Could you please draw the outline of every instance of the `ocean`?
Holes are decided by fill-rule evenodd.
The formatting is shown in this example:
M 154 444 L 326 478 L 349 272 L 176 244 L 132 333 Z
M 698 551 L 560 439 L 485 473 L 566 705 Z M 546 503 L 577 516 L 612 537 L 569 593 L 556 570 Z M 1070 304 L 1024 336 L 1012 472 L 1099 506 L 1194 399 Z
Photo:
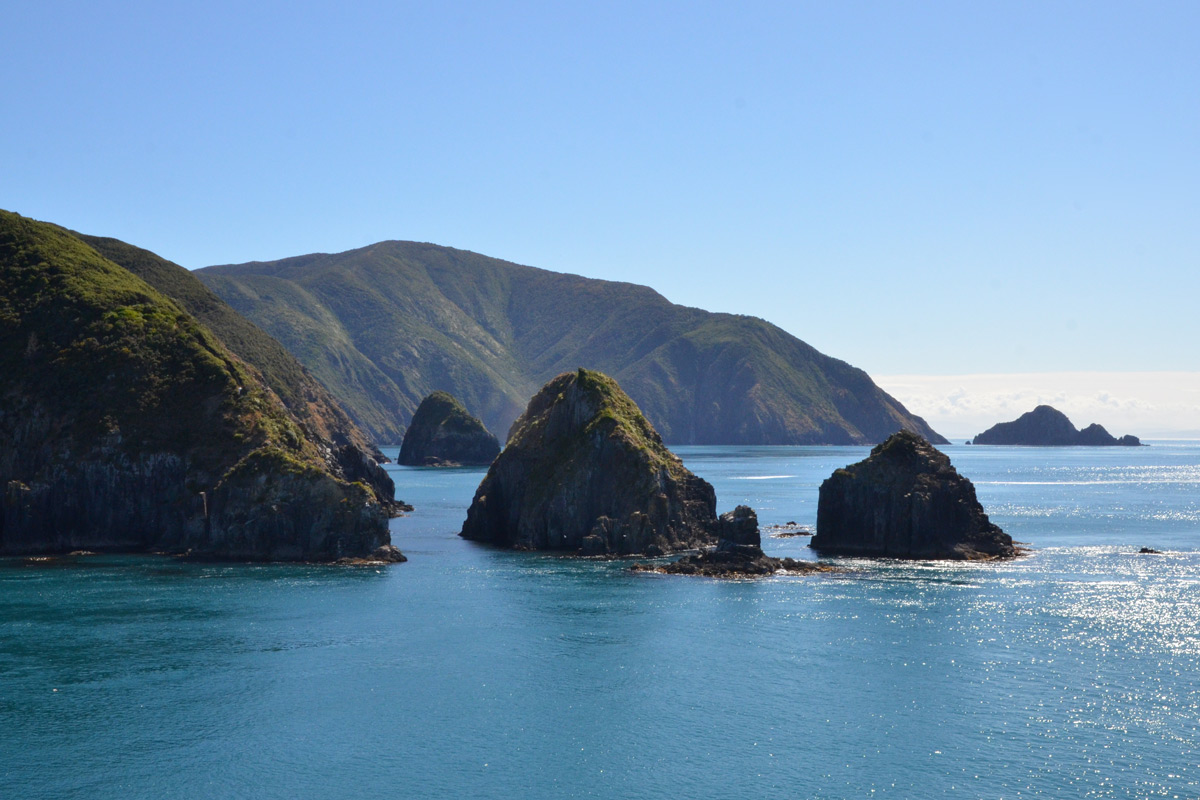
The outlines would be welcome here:
M 1200 797 L 1200 442 L 1153 442 L 1146 448 L 945 447 L 996 523 L 1033 552 L 1005 564 L 842 560 L 849 572 L 737 582 L 629 572 L 627 563 L 503 551 L 456 537 L 482 469 L 391 469 L 401 497 L 417 511 L 392 522 L 393 539 L 411 561 L 388 568 L 184 563 L 168 558 L 103 556 L 43 561 L 0 559 L 0 798 L 859 798 Z M 721 512 L 743 502 L 757 509 L 762 525 L 815 524 L 818 485 L 837 467 L 864 458 L 867 448 L 801 447 L 676 447 L 690 468 L 715 485 Z M 813 559 L 805 538 L 763 538 L 768 554 Z

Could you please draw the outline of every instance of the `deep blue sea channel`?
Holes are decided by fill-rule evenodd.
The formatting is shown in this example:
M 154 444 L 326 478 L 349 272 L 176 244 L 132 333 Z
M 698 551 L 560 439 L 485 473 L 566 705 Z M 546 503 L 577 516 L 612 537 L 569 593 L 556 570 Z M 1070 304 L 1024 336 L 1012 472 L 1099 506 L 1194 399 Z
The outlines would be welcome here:
M 417 511 L 392 522 L 393 539 L 411 561 L 388 568 L 191 564 L 165 558 L 93 556 L 53 561 L 0 560 L 0 797 L 7 798 L 700 798 L 1125 798 L 1200 797 L 1200 443 L 1153 442 L 1145 448 L 1052 449 L 951 446 L 945 448 L 997 524 L 1034 550 L 1029 557 L 1003 564 L 903 563 L 845 559 L 846 574 L 731 581 L 630 573 L 627 564 L 502 551 L 460 540 L 456 535 L 483 470 L 391 468 L 401 496 Z M 676 448 L 690 468 L 716 486 L 719 511 L 749 503 L 765 526 L 791 521 L 814 526 L 819 483 L 837 467 L 865 457 L 867 448 Z M 768 554 L 813 559 L 805 538 L 763 538 Z

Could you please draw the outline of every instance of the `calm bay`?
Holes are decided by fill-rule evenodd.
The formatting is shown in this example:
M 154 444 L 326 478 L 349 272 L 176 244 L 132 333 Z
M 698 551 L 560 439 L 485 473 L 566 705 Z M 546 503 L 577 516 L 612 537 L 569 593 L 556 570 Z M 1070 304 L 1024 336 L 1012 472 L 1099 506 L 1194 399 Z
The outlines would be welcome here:
M 114 556 L 0 561 L 0 796 L 17 798 L 684 797 L 1197 797 L 1200 786 L 1200 442 L 1153 442 L 1146 448 L 946 447 L 995 522 L 1034 551 L 1007 564 L 843 560 L 847 574 L 725 581 L 629 573 L 628 564 L 503 551 L 462 541 L 456 535 L 483 470 L 390 468 L 401 496 L 418 510 L 392 522 L 393 539 L 411 561 L 391 568 L 192 564 L 164 558 Z M 818 486 L 835 468 L 866 456 L 866 447 L 680 447 L 675 451 L 717 490 L 719 511 L 746 502 L 766 525 L 815 523 Z M 815 559 L 805 538 L 763 538 L 768 555 Z

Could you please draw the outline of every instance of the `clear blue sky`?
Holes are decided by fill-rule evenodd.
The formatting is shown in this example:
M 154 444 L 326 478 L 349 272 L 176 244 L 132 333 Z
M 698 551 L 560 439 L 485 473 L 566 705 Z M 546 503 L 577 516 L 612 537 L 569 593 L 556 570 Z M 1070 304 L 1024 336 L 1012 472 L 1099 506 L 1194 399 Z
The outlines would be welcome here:
M 346 249 L 385 239 L 427 240 L 556 270 L 649 284 L 675 302 L 765 317 L 825 351 L 880 375 L 1072 370 L 1200 370 L 1200 58 L 1200 3 L 1009 2 L 997 3 L 353 3 L 63 3 L 7 3 L 0 28 L 0 207 L 144 246 L 189 267 Z

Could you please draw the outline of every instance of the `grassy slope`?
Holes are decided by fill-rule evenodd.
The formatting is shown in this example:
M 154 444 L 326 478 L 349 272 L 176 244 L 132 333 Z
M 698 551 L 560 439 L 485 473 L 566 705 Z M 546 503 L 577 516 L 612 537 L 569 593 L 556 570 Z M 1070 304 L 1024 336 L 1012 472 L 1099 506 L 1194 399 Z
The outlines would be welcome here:
M 77 234 L 75 235 L 104 257 L 128 270 L 173 299 L 220 338 L 222 343 L 245 362 L 260 372 L 263 380 L 298 419 L 323 438 L 337 445 L 352 444 L 369 453 L 376 452 L 373 443 L 349 418 L 321 383 L 312 377 L 294 356 L 277 341 L 237 312 L 186 269 L 151 252 L 114 239 Z
M 279 339 L 331 389 L 355 419 L 383 442 L 394 437 L 401 421 L 410 418 L 421 398 L 433 390 L 447 390 L 480 414 L 488 428 L 503 432 L 522 410 L 527 399 L 552 376 L 583 366 L 613 375 L 628 392 L 667 441 L 674 443 L 843 443 L 880 441 L 904 425 L 938 441 L 944 441 L 854 367 L 821 354 L 775 326 L 755 318 L 711 313 L 675 305 L 647 287 L 589 279 L 517 265 L 464 251 L 420 243 L 386 242 L 344 253 L 311 255 L 274 262 L 210 267 L 196 274 L 232 305 Z
M 133 453 L 167 452 L 186 453 L 197 480 L 209 486 L 249 453 L 271 451 L 305 469 L 320 467 L 319 454 L 277 399 L 254 379 L 250 371 L 192 316 L 137 276 L 108 260 L 63 229 L 0 210 L 0 394 L 9 408 L 38 407 L 52 418 L 53 441 L 42 445 L 78 457 L 119 430 L 123 447 Z

